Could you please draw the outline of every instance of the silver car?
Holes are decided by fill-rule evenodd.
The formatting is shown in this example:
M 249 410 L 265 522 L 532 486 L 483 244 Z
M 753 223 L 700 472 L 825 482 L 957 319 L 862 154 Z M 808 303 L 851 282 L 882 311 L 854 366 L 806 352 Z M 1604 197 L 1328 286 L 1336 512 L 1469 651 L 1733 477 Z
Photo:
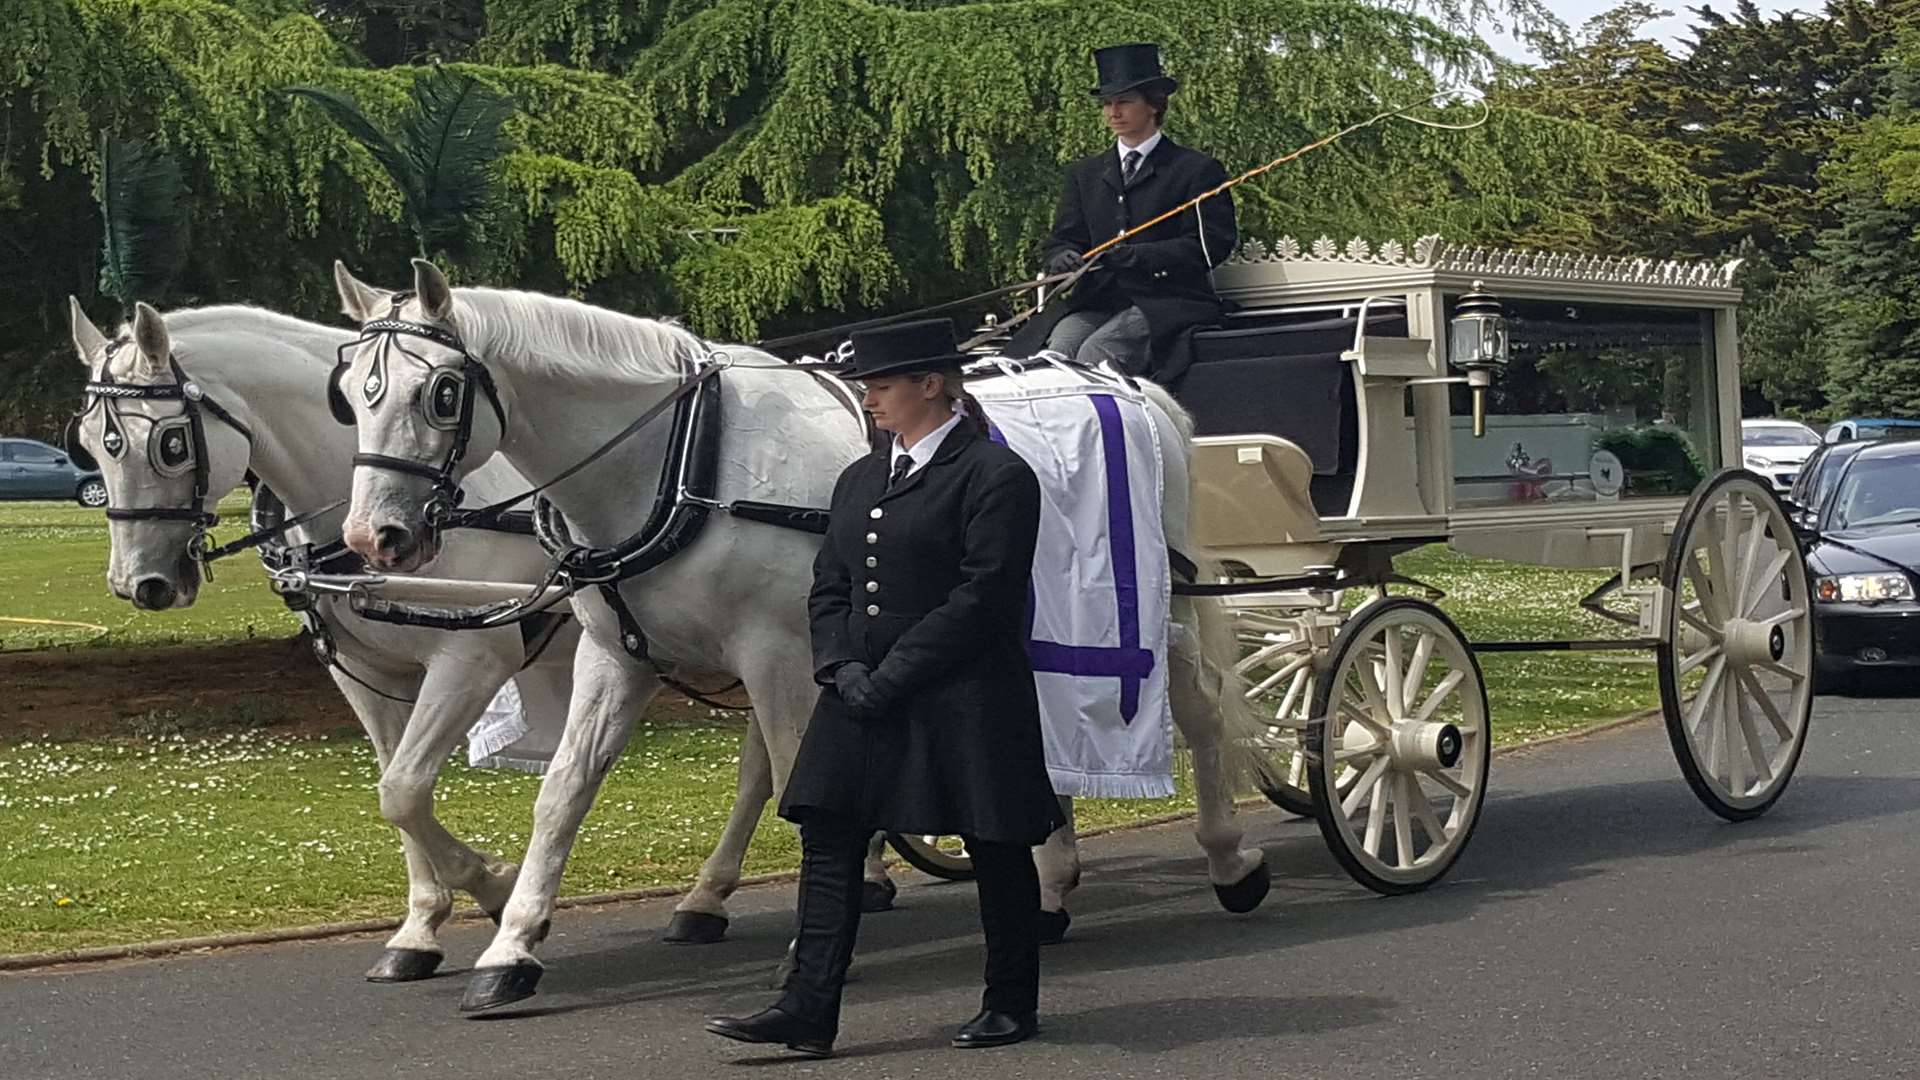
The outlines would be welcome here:
M 78 468 L 65 452 L 38 441 L 24 438 L 0 438 L 0 500 L 25 500 L 72 499 L 89 508 L 105 507 L 108 497 L 100 472 Z
M 1743 465 L 1768 479 L 1777 492 L 1789 491 L 1806 461 L 1822 443 L 1821 437 L 1808 426 L 1796 421 L 1772 419 L 1742 420 Z

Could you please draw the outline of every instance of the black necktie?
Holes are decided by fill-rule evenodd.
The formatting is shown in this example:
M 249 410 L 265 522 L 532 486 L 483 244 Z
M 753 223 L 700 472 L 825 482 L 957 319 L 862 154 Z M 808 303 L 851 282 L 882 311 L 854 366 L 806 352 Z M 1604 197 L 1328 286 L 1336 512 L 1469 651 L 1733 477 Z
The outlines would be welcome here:
M 906 478 L 913 464 L 913 459 L 910 454 L 902 454 L 897 457 L 888 481 L 888 491 L 893 488 Z
M 1128 151 L 1123 160 L 1123 185 L 1130 185 L 1139 167 L 1142 157 L 1141 153 L 1138 149 Z

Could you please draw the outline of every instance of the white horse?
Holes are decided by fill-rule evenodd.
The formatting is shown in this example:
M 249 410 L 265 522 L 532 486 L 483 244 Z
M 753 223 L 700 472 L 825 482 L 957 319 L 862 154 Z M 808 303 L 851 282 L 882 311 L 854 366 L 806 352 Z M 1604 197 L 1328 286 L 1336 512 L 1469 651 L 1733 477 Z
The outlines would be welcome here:
M 498 451 L 529 477 L 548 478 L 546 492 L 577 543 L 606 548 L 638 535 L 653 512 L 671 429 L 664 416 L 608 448 L 609 439 L 671 396 L 716 349 L 684 329 L 535 293 L 452 288 L 436 266 L 416 259 L 414 290 L 402 295 L 365 285 L 336 263 L 336 281 L 346 314 L 372 326 L 339 377 L 358 424 L 361 451 L 410 464 L 357 466 L 346 540 L 376 567 L 405 573 L 437 557 L 439 540 L 427 514 L 436 480 L 458 440 L 427 394 L 464 370 L 470 399 L 479 380 L 492 383 L 501 413 L 470 403 L 468 462 Z M 495 939 L 479 960 L 463 1009 L 484 1009 L 531 996 L 543 969 L 532 951 L 548 925 L 560 874 L 586 809 L 657 683 L 654 664 L 687 663 L 731 672 L 746 686 L 771 759 L 771 796 L 783 787 L 816 696 L 805 603 L 818 542 L 812 535 L 716 512 L 695 539 L 661 568 L 619 582 L 617 596 L 644 637 L 649 663 L 623 648 L 622 619 L 598 588 L 578 592 L 572 604 L 585 629 L 575 665 L 575 692 L 563 741 L 541 791 L 527 860 Z M 750 347 L 721 348 L 730 365 L 717 377 L 721 420 L 716 501 L 825 507 L 839 471 L 869 449 L 846 394 Z M 1192 752 L 1200 812 L 1197 834 L 1224 906 L 1249 911 L 1267 892 L 1264 853 L 1244 847 L 1232 800 L 1237 771 L 1261 765 L 1250 737 L 1260 729 L 1233 682 L 1235 640 L 1219 607 L 1176 600 L 1172 681 L 1175 716 Z M 1162 392 L 1156 422 L 1167 436 L 1166 537 L 1176 547 L 1186 539 L 1186 434 Z M 1069 825 L 1038 850 L 1045 908 L 1063 922 L 1065 898 L 1078 880 L 1078 859 Z M 562 474 L 604 448 L 604 455 L 569 477 Z M 759 816 L 756 805 L 736 805 L 736 815 Z
M 436 933 L 452 912 L 452 889 L 464 891 L 497 920 L 512 891 L 518 867 L 459 842 L 435 818 L 432 791 L 442 764 L 508 678 L 513 676 L 536 730 L 526 740 L 554 742 L 569 697 L 579 628 L 570 620 L 529 643 L 514 626 L 459 634 L 383 623 L 356 615 L 342 597 L 320 596 L 315 609 L 335 645 L 333 677 L 368 733 L 381 766 L 380 810 L 401 832 L 410 884 L 407 918 L 367 977 L 375 981 L 406 981 L 430 976 L 445 955 Z M 253 308 L 233 306 L 177 311 L 164 318 L 143 303 L 117 343 L 110 343 L 74 303 L 72 337 L 92 380 L 132 387 L 174 384 L 170 356 L 200 389 L 207 512 L 250 471 L 285 502 L 289 515 L 340 506 L 310 523 L 307 531 L 321 542 L 338 535 L 350 486 L 354 434 L 328 417 L 323 377 L 354 333 Z M 78 432 L 83 444 L 100 462 L 114 507 L 190 508 L 194 502 L 192 472 L 169 468 L 154 457 L 155 425 L 184 414 L 180 400 L 119 399 L 88 404 Z M 196 531 L 189 521 L 112 520 L 108 584 L 115 594 L 147 609 L 190 606 L 196 597 L 201 570 L 188 551 Z M 434 573 L 469 580 L 524 582 L 544 572 L 546 559 L 534 539 L 499 532 L 464 529 L 451 537 Z M 524 488 L 525 481 L 502 460 L 478 467 L 464 485 L 473 498 L 492 500 Z M 738 876 L 746 840 L 729 836 L 712 862 Z M 121 454 L 108 453 L 102 437 L 109 408 L 121 430 Z M 712 912 L 719 901 L 692 894 L 680 906 L 690 912 Z M 890 888 L 876 854 L 868 874 Z M 213 414 L 208 404 L 231 415 L 244 431 Z M 743 759 L 754 759 L 756 739 L 750 737 Z M 540 650 L 535 663 L 525 665 L 530 647 Z

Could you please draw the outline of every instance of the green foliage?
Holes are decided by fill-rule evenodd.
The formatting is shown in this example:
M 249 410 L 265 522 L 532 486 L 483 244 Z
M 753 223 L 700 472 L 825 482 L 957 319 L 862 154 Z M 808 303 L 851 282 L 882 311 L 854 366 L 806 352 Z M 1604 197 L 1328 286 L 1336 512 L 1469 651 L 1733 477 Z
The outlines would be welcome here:
M 1595 448 L 1610 451 L 1618 457 L 1626 473 L 1626 493 L 1630 495 L 1689 494 L 1705 477 L 1705 468 L 1683 429 L 1664 425 L 1643 425 L 1605 431 L 1594 440 Z
M 301 0 L 22 0 L 18 30 L 0 43 L 0 90 L 16 119 L 0 138 L 0 246 L 26 255 L 0 272 L 10 339 L 52 356 L 64 335 L 64 294 L 91 295 L 97 274 L 79 215 L 101 166 L 95 132 L 148 140 L 180 162 L 195 249 L 172 294 L 178 302 L 248 301 L 313 317 L 333 309 L 327 264 L 342 257 L 375 280 L 403 273 L 403 256 L 418 250 L 454 255 L 464 279 L 514 283 L 650 313 L 682 315 L 701 333 L 746 338 L 942 299 L 1031 273 L 1065 163 L 1108 140 L 1089 95 L 1091 47 L 1127 40 L 1158 40 L 1182 84 L 1170 131 L 1243 170 L 1397 102 L 1424 100 L 1442 85 L 1484 79 L 1496 61 L 1467 28 L 1496 20 L 1550 36 L 1556 28 L 1537 0 L 1430 0 L 1399 6 L 1348 0 Z M 1588 246 L 1607 237 L 1597 221 L 1653 212 L 1682 215 L 1701 202 L 1697 183 L 1638 136 L 1515 103 L 1471 133 L 1382 124 L 1237 190 L 1246 237 L 1445 234 L 1459 240 Z
M 501 128 L 514 110 L 513 103 L 471 77 L 436 68 L 413 81 L 410 106 L 391 137 L 366 117 L 350 97 L 321 87 L 292 87 L 288 92 L 315 103 L 374 158 L 400 193 L 421 255 L 466 262 L 488 237 L 498 211 L 493 174 L 507 147 Z

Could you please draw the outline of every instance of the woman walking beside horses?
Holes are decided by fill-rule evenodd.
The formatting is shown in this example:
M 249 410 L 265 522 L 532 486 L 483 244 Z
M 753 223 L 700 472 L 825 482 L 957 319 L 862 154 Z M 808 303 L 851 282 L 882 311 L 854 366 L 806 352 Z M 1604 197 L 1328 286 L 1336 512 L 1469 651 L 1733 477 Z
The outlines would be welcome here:
M 1030 850 L 1062 822 L 1045 767 L 1033 676 L 1026 653 L 1025 614 L 1041 504 L 1039 482 L 1021 457 L 987 438 L 984 415 L 960 385 L 960 355 L 950 321 L 941 318 L 853 334 L 853 362 L 843 376 L 864 385 L 863 407 L 892 438 L 889 450 L 858 460 L 841 474 L 831 500 L 831 527 L 817 559 L 809 607 L 816 680 L 824 685 L 779 811 L 800 826 L 803 856 L 794 965 L 779 1001 L 753 1017 L 712 1019 L 707 1030 L 738 1041 L 780 1044 L 812 1056 L 828 1056 L 838 1031 L 840 1003 L 859 923 L 862 859 L 874 830 L 964 837 L 976 869 L 987 956 L 982 1009 L 952 1039 L 956 1048 L 991 1047 L 1022 1041 L 1036 1031 L 1039 889 Z

